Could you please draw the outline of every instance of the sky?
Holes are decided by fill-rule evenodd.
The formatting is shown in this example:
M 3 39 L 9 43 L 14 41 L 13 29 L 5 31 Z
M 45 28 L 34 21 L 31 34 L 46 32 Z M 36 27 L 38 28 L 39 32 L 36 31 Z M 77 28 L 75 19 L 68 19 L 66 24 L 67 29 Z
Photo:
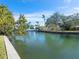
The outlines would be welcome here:
M 15 19 L 16 20 L 17 20 L 20 14 L 24 14 L 26 18 L 28 21 L 29 22 L 31 22 L 34 26 L 35 24 L 36 23 L 34 22 L 39 21 L 40 25 L 44 25 L 44 20 L 42 19 L 42 15 L 43 13 L 46 17 L 46 19 L 51 16 L 54 12 L 58 12 L 62 13 L 66 15 L 68 15 L 79 12 L 79 0 L 0 0 L 0 4 L 3 4 L 9 7 L 7 8 L 12 12 Z

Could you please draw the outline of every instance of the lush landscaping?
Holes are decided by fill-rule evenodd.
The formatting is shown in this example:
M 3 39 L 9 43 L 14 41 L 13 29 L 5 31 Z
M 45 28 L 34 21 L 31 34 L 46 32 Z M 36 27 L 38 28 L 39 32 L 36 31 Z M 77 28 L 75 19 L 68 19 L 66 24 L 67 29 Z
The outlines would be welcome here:
M 70 15 L 65 15 L 57 12 L 55 13 L 46 20 L 46 26 L 49 30 L 54 31 L 54 30 L 57 31 L 76 31 L 79 25 L 79 13 L 77 13 Z M 77 28 L 76 29 L 76 27 L 77 27 Z
M 4 37 L 0 36 L 0 59 L 7 59 L 6 51 L 4 43 L 3 38 Z
M 75 13 L 70 15 L 65 15 L 58 12 L 54 12 L 56 13 L 53 13 L 50 17 L 46 19 L 45 15 L 43 15 L 43 19 L 45 24 L 45 26 L 41 26 L 40 27 L 39 22 L 35 22 L 37 23 L 36 28 L 36 29 L 46 31 L 56 31 L 54 32 L 59 31 L 78 31 L 79 29 L 79 13 Z
M 8 36 L 12 36 L 14 33 L 22 35 L 23 34 L 25 34 L 27 26 L 27 20 L 26 20 L 24 15 L 20 15 L 18 20 L 16 22 L 11 11 L 9 11 L 9 9 L 4 5 L 0 5 L 0 34 L 3 34 Z

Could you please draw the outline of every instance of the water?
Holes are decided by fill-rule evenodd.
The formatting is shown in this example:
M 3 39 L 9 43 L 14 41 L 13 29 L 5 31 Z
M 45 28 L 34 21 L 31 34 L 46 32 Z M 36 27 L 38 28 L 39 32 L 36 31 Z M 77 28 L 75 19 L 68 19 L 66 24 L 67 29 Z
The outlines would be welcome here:
M 79 35 L 72 35 L 68 34 L 70 35 L 66 34 L 53 34 L 49 33 L 37 32 L 28 32 L 27 35 L 23 36 L 16 36 L 16 38 L 15 43 L 17 48 L 16 49 L 21 57 L 23 59 L 79 59 Z

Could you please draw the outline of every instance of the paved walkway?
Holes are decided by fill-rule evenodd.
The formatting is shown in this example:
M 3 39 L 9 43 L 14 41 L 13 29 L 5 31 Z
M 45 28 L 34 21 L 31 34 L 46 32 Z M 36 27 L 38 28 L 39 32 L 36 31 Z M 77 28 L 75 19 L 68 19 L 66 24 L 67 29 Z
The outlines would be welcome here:
M 20 57 L 13 46 L 9 40 L 6 36 L 4 36 L 4 40 L 7 52 L 8 59 L 22 59 Z

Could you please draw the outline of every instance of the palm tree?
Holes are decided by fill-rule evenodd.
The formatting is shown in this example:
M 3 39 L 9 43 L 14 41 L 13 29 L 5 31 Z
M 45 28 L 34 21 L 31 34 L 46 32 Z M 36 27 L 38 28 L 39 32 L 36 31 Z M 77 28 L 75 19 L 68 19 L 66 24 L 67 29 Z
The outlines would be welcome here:
M 39 21 L 36 21 L 36 25 L 35 26 L 36 30 L 39 30 L 40 24 L 39 26 Z
M 44 24 L 45 26 L 46 18 L 45 20 L 45 15 L 43 13 L 42 17 L 44 20 Z
M 28 24 L 27 24 L 29 29 L 30 29 L 31 23 L 32 22 L 28 22 Z

